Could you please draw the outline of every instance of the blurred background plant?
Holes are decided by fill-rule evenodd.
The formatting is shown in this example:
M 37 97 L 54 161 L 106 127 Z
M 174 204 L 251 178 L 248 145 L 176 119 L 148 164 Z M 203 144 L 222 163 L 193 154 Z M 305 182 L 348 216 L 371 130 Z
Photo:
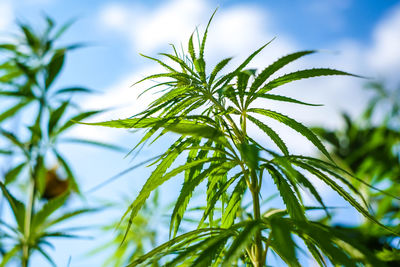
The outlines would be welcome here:
M 135 258 L 141 256 L 156 245 L 158 243 L 160 235 L 160 225 L 167 225 L 167 220 L 163 220 L 162 212 L 165 212 L 165 207 L 160 203 L 158 191 L 155 191 L 150 200 L 145 205 L 137 217 L 132 220 L 132 226 L 126 234 L 126 229 L 128 225 L 128 219 L 121 220 L 117 218 L 109 224 L 101 227 L 101 234 L 114 233 L 111 239 L 88 253 L 89 257 L 98 255 L 99 254 L 110 254 L 104 262 L 102 266 L 112 266 L 116 267 L 123 266 L 127 266 Z M 129 203 L 130 199 L 126 196 L 122 202 L 112 205 L 113 207 L 118 209 L 118 211 L 123 210 Z M 156 267 L 161 266 L 158 262 L 153 262 L 151 266 Z M 123 241 L 125 237 L 126 241 L 124 243 Z
M 64 46 L 56 46 L 59 39 L 72 23 L 72 20 L 58 28 L 52 18 L 45 16 L 46 26 L 37 32 L 30 24 L 18 22 L 19 31 L 12 35 L 9 42 L 0 44 L 0 97 L 1 109 L 0 120 L 1 152 L 3 161 L 0 185 L 2 193 L 1 205 L 8 203 L 11 212 L 1 209 L 0 229 L 1 267 L 12 261 L 20 262 L 23 267 L 28 266 L 32 253 L 41 253 L 54 267 L 55 265 L 45 247 L 52 247 L 51 238 L 60 237 L 69 238 L 78 236 L 69 233 L 77 228 L 61 228 L 57 226 L 66 220 L 96 210 L 91 208 L 83 208 L 72 210 L 63 207 L 73 191 L 82 197 L 75 175 L 67 160 L 59 150 L 59 144 L 63 142 L 75 142 L 92 144 L 117 149 L 118 147 L 90 140 L 68 138 L 63 135 L 76 121 L 98 114 L 100 110 L 82 112 L 77 104 L 72 99 L 73 95 L 93 92 L 87 88 L 79 87 L 56 88 L 55 81 L 62 71 L 67 53 L 84 45 L 76 44 Z M 13 220 L 7 215 L 13 213 Z
M 400 207 L 400 201 L 392 196 L 398 196 L 400 191 L 400 86 L 396 89 L 389 88 L 382 82 L 372 82 L 367 84 L 365 88 L 372 91 L 372 96 L 363 113 L 359 118 L 353 119 L 347 114 L 342 114 L 344 124 L 343 128 L 334 130 L 319 128 L 314 129 L 325 142 L 329 144 L 331 153 L 337 163 L 361 180 L 352 180 L 355 187 L 359 189 L 364 197 L 375 212 L 374 216 L 387 225 L 399 229 Z M 399 238 L 384 231 L 366 219 L 358 227 L 352 227 L 341 225 L 334 226 L 349 236 L 363 241 L 371 251 L 375 251 L 379 257 L 395 266 L 400 265 L 400 242 Z M 367 183 L 385 192 L 385 195 L 363 183 Z

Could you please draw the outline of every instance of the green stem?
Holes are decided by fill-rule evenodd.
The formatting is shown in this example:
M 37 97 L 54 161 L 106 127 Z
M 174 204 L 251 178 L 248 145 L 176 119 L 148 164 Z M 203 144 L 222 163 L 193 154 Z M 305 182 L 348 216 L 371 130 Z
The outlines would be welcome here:
M 22 265 L 23 267 L 27 267 L 28 266 L 30 254 L 29 255 L 30 250 L 30 246 L 31 224 L 34 201 L 35 182 L 33 178 L 31 178 L 30 181 L 29 185 L 28 198 L 28 202 L 26 208 L 24 222 L 24 241 L 22 249 L 23 254 L 22 257 Z
M 257 183 L 257 177 L 255 173 L 254 173 L 250 176 L 252 176 L 252 185 L 253 185 L 250 189 L 252 194 L 253 206 L 254 219 L 256 220 L 260 220 L 261 218 L 260 206 L 259 195 L 260 189 Z M 254 261 L 255 267 L 259 267 L 264 266 L 264 257 L 262 241 L 261 230 L 260 230 L 256 233 L 255 240 L 255 254 Z

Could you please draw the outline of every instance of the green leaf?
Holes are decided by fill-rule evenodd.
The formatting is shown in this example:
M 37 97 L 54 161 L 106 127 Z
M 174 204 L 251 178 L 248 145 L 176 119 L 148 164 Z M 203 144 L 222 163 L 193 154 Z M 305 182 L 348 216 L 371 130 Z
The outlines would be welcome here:
M 334 190 L 349 203 L 365 217 L 383 228 L 392 233 L 398 236 L 400 236 L 400 234 L 398 233 L 386 226 L 381 223 L 365 209 L 347 192 L 340 186 L 331 179 L 329 177 L 318 170 L 307 164 L 297 162 L 295 164 L 310 172 L 323 181 L 328 185 Z
M 136 128 L 144 128 L 153 127 L 159 124 L 165 123 L 168 120 L 157 118 L 128 118 L 126 119 L 114 120 L 102 122 L 90 123 L 78 122 L 81 124 L 92 125 L 96 125 L 109 127 L 118 128 L 129 128 L 127 129 Z M 73 122 L 77 122 L 79 121 L 75 121 Z
M 123 147 L 116 145 L 111 144 L 93 140 L 89 140 L 77 138 L 64 138 L 60 140 L 60 142 L 77 143 L 90 145 L 97 146 L 103 148 L 112 150 L 120 152 L 126 152 L 127 150 Z
M 40 246 L 36 246 L 38 247 L 34 247 L 39 251 L 39 253 L 43 255 L 50 264 L 51 265 L 54 267 L 57 267 L 56 263 L 53 260 Z
M 67 178 L 70 183 L 70 188 L 79 194 L 80 194 L 80 191 L 79 186 L 75 178 L 75 176 L 71 168 L 66 160 L 63 155 L 58 152 L 57 150 L 53 149 L 54 154 L 56 155 L 57 159 L 61 164 L 68 177 Z
M 20 250 L 21 249 L 19 244 L 16 245 L 6 253 L 3 255 L 2 256 L 2 260 L 0 264 L 0 267 L 6 267 L 8 262 L 17 254 Z
M 222 60 L 216 65 L 210 75 L 209 80 L 208 82 L 210 86 L 212 85 L 217 75 L 232 59 L 232 57 L 230 57 Z
M 296 250 L 296 245 L 292 238 L 291 233 L 291 228 L 285 220 L 281 220 L 280 218 L 273 217 L 269 220 L 271 228 L 272 241 L 270 244 L 271 248 L 290 266 L 301 266 L 298 261 L 296 257 L 295 248 Z
M 279 171 L 274 168 L 273 166 L 269 165 L 263 165 L 269 172 L 274 181 L 277 186 L 279 192 L 286 206 L 286 208 L 291 218 L 298 220 L 304 221 L 306 220 L 304 208 L 299 201 L 292 190 L 290 186 L 286 180 Z
M 55 94 L 56 95 L 66 94 L 75 93 L 92 93 L 96 92 L 94 90 L 82 87 L 66 87 L 68 88 L 63 88 L 56 91 Z
M 20 23 L 19 26 L 23 32 L 28 45 L 32 48 L 32 50 L 36 51 L 40 45 L 40 41 L 33 31 L 32 30 L 30 26 Z
M 17 47 L 15 44 L 0 44 L 0 49 L 8 50 L 11 51 L 15 51 Z
M 299 58 L 309 54 L 315 53 L 317 51 L 303 51 L 290 54 L 279 59 L 270 65 L 261 72 L 256 78 L 252 84 L 250 88 L 250 94 L 251 94 L 257 90 L 270 76 L 283 67 Z
M 316 68 L 312 69 L 302 70 L 287 74 L 277 78 L 269 82 L 258 91 L 258 93 L 265 93 L 277 87 L 293 81 L 315 77 L 323 76 L 336 75 L 344 75 L 356 77 L 362 77 L 360 76 L 349 73 L 337 70 L 325 68 Z
M 55 198 L 51 199 L 45 204 L 43 206 L 38 212 L 34 214 L 32 221 L 32 225 L 33 229 L 43 227 L 43 225 L 42 225 L 48 217 L 65 204 L 66 200 L 68 199 L 69 195 L 68 193 L 64 193 L 64 194 Z
M 198 224 L 198 228 L 200 228 L 203 224 L 206 219 L 215 208 L 215 206 L 217 202 L 226 192 L 230 185 L 236 181 L 234 180 L 240 179 L 238 178 L 244 174 L 240 172 L 230 178 L 230 179 L 219 186 L 218 190 L 215 188 L 219 180 L 217 175 L 214 179 L 209 179 L 210 181 L 207 192 L 208 199 L 206 208 L 199 223 Z M 219 172 L 225 174 L 234 167 L 236 166 L 236 164 L 231 162 L 227 162 L 226 164 L 225 162 L 226 167 L 222 168 L 220 168 Z
M 16 220 L 18 226 L 20 230 L 24 229 L 24 223 L 25 217 L 24 219 L 25 213 L 25 207 L 23 203 L 15 198 L 7 189 L 5 185 L 0 181 L 0 187 L 11 208 L 13 214 Z
M 236 259 L 238 258 L 245 253 L 244 250 L 252 241 L 253 237 L 260 229 L 260 222 L 258 221 L 249 221 L 251 222 L 246 222 L 246 226 L 245 227 L 239 234 L 235 239 L 229 249 L 226 253 L 223 261 L 221 266 L 223 267 L 227 267 L 232 266 Z
M 294 99 L 284 96 L 272 94 L 260 94 L 256 93 L 252 96 L 255 98 L 262 98 L 274 100 L 279 101 L 292 103 L 304 105 L 313 106 L 324 106 L 321 104 L 313 104 L 304 102 Z
M 183 122 L 182 123 L 170 124 L 170 126 L 166 126 L 165 129 L 169 131 L 183 135 L 187 135 L 195 137 L 199 137 L 206 138 L 212 140 L 217 141 L 222 137 L 224 136 L 222 132 L 212 127 L 205 125 L 191 123 L 187 123 Z
M 242 158 L 250 169 L 254 170 L 258 169 L 259 165 L 260 156 L 259 155 L 259 148 L 254 144 L 241 143 L 240 145 L 239 143 L 239 147 Z
M 9 109 L 5 111 L 3 111 L 0 115 L 0 122 L 5 120 L 13 116 L 24 107 L 31 102 L 29 101 L 22 101 L 17 104 L 13 106 Z
M 298 230 L 301 234 L 306 234 L 309 241 L 311 241 L 322 250 L 325 255 L 329 258 L 332 263 L 339 265 L 346 266 L 355 267 L 357 266 L 354 260 L 349 258 L 349 256 L 333 242 L 336 237 L 332 235 L 330 231 L 325 230 L 316 223 L 311 223 L 299 221 L 295 223 L 297 224 Z
M 18 176 L 24 168 L 26 166 L 26 162 L 24 162 L 11 169 L 4 175 L 4 184 L 6 185 L 13 182 Z
M 50 62 L 47 67 L 47 73 L 45 83 L 45 88 L 48 89 L 60 72 L 62 67 L 64 63 L 65 53 L 65 49 L 60 49 L 62 50 L 57 50 L 51 59 Z
M 238 67 L 232 72 L 222 77 L 214 84 L 213 89 L 214 89 L 221 85 L 221 84 L 225 84 L 225 85 L 234 78 L 237 74 L 238 73 L 243 70 L 254 57 L 262 51 L 265 47 L 271 43 L 274 39 L 273 39 L 267 43 L 254 52 Z
M 245 191 L 247 188 L 246 183 L 244 178 L 242 178 L 237 184 L 235 187 L 229 200 L 226 208 L 222 215 L 221 227 L 224 228 L 228 228 L 233 225 L 235 219 L 237 215 L 238 214 L 236 214 L 240 207 L 241 201 Z
M 96 212 L 100 210 L 99 208 L 82 208 L 84 209 L 73 210 L 75 211 L 66 212 L 57 217 L 49 219 L 44 223 L 44 227 L 48 228 L 49 227 L 55 225 L 59 223 L 83 214 L 92 212 Z
M 278 147 L 281 150 L 284 155 L 289 155 L 289 152 L 287 147 L 283 140 L 282 140 L 276 132 L 265 124 L 253 117 L 249 115 L 248 114 L 248 119 L 255 124 L 268 135 L 271 139 Z
M 12 150 L 0 149 L 0 154 L 8 155 L 12 155 L 13 153 L 13 151 Z
M 56 40 L 61 37 L 68 28 L 74 23 L 75 23 L 76 19 L 72 19 L 70 20 L 63 25 L 54 35 L 52 39 L 55 40 Z
M 58 108 L 53 111 L 50 112 L 50 116 L 48 124 L 48 134 L 50 135 L 52 134 L 54 129 L 61 118 L 61 116 L 62 116 L 69 105 L 69 101 L 64 101 L 66 102 L 62 102 L 62 103 Z
M 205 235 L 209 236 L 211 234 L 218 233 L 224 230 L 220 229 L 204 228 L 202 229 L 194 230 L 181 235 L 168 241 L 152 250 L 146 254 L 135 259 L 135 260 L 128 264 L 128 266 L 136 266 L 146 261 L 147 260 L 152 258 L 158 254 L 160 254 L 170 247 L 175 245 L 176 246 L 183 246 L 188 243 L 187 241 L 192 239 L 193 238 L 198 239 L 196 238 L 201 238 Z
M 94 111 L 90 111 L 79 113 L 79 114 L 74 116 L 67 121 L 64 125 L 60 126 L 56 132 L 58 134 L 64 131 L 74 125 L 75 122 L 81 122 L 79 121 L 90 117 L 100 113 L 104 111 L 105 110 L 96 110 Z
M 21 71 L 17 70 L 16 71 L 12 71 L 8 72 L 5 74 L 0 76 L 0 82 L 3 83 L 8 83 L 12 82 L 12 80 L 16 78 L 21 76 L 23 73 Z
M 25 144 L 20 141 L 14 134 L 5 130 L 1 128 L 0 129 L 0 134 L 4 136 L 4 137 L 10 141 L 19 148 L 20 148 L 22 152 L 26 155 L 28 155 L 28 152 L 26 150 Z
M 252 108 L 248 110 L 248 112 L 252 112 L 264 115 L 276 120 L 290 127 L 296 131 L 301 134 L 314 144 L 329 160 L 333 161 L 325 147 L 314 133 L 302 124 L 293 119 L 286 116 L 277 112 L 269 110 L 257 108 Z
M 194 190 L 207 176 L 221 166 L 223 164 L 218 164 L 212 166 L 206 170 L 195 176 L 191 179 L 184 182 L 180 193 L 178 197 L 173 211 L 171 216 L 170 229 L 170 236 L 173 228 L 174 229 L 173 236 L 174 238 L 178 231 L 181 220 Z
M 149 196 L 151 192 L 170 178 L 176 174 L 181 172 L 198 164 L 205 162 L 210 159 L 206 159 L 201 162 L 197 161 L 190 164 L 184 165 L 174 169 L 173 171 L 168 174 L 165 174 L 166 171 L 171 165 L 179 155 L 181 151 L 191 143 L 183 142 L 178 144 L 175 149 L 171 150 L 169 154 L 165 155 L 161 162 L 157 166 L 148 179 L 140 191 L 138 196 L 130 206 L 123 216 L 123 219 L 130 211 L 130 217 L 123 241 L 124 241 L 132 223 L 133 218 L 135 217 Z
M 194 61 L 196 58 L 195 51 L 193 43 L 193 34 L 191 34 L 191 35 L 188 42 L 188 51 L 192 61 Z

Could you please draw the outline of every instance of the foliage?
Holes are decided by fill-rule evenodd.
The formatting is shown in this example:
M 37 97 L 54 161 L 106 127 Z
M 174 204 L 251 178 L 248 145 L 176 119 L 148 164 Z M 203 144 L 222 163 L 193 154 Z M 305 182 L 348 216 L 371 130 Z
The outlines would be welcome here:
M 160 203 L 157 191 L 156 191 L 150 202 L 145 203 L 144 207 L 136 217 L 132 221 L 132 226 L 127 234 L 127 242 L 122 242 L 124 238 L 126 228 L 128 224 L 128 219 L 121 222 L 118 220 L 108 225 L 102 226 L 102 232 L 105 234 L 113 232 L 113 238 L 95 249 L 88 255 L 102 254 L 104 255 L 108 250 L 112 250 L 112 254 L 104 261 L 103 266 L 113 266 L 117 267 L 121 266 L 125 266 L 137 257 L 142 256 L 150 248 L 155 246 L 159 231 L 160 220 L 159 216 L 160 210 Z M 151 266 L 159 266 L 157 262 L 154 262 Z M 123 204 L 127 204 L 125 200 Z
M 310 174 L 328 185 L 369 220 L 390 231 L 368 212 L 361 192 L 349 182 L 349 174 L 335 164 L 325 147 L 311 130 L 296 120 L 260 105 L 257 100 L 266 98 L 277 101 L 308 105 L 298 100 L 271 93 L 275 88 L 297 80 L 328 75 L 339 75 L 356 76 L 339 70 L 320 68 L 300 70 L 277 77 L 272 76 L 288 64 L 304 56 L 312 54 L 317 51 L 301 51 L 282 57 L 261 71 L 246 68 L 250 61 L 266 47 L 268 43 L 253 53 L 241 64 L 231 72 L 220 74 L 232 58 L 222 59 L 209 73 L 204 54 L 209 23 L 202 38 L 198 38 L 197 50 L 191 35 L 188 44 L 188 53 L 179 54 L 175 49 L 172 54 L 161 53 L 165 61 L 146 56 L 165 68 L 165 72 L 148 76 L 139 82 L 147 80 L 161 81 L 145 91 L 152 91 L 159 88 L 160 96 L 144 111 L 130 118 L 93 124 L 110 127 L 147 129 L 139 144 L 148 142 L 152 143 L 166 133 L 177 133 L 177 140 L 153 163 L 156 167 L 123 217 L 130 216 L 125 236 L 126 240 L 133 220 L 144 205 L 151 192 L 173 177 L 184 175 L 184 181 L 170 219 L 170 240 L 131 262 L 130 266 L 145 265 L 161 260 L 165 266 L 235 266 L 240 263 L 252 266 L 265 266 L 268 250 L 277 255 L 290 266 L 300 266 L 297 255 L 298 248 L 302 242 L 321 267 L 327 265 L 326 258 L 335 265 L 354 266 L 361 264 L 384 265 L 381 261 L 362 244 L 331 227 L 308 220 L 300 189 L 306 188 L 328 213 L 321 196 L 309 179 Z M 299 155 L 292 155 L 278 133 L 263 121 L 267 118 L 275 120 L 301 134 L 318 148 L 328 161 Z M 195 230 L 179 234 L 180 225 L 195 189 L 206 182 L 206 206 Z M 285 205 L 285 210 L 263 209 L 259 202 L 263 195 L 262 184 L 265 179 L 272 179 Z M 267 148 L 257 141 L 248 130 L 249 123 L 257 126 L 264 134 L 263 138 L 271 138 L 279 152 Z M 252 199 L 253 213 L 242 221 L 239 217 L 242 200 L 249 195 Z
M 354 186 L 360 189 L 368 203 L 376 209 L 375 217 L 393 227 L 398 227 L 399 209 L 399 200 L 393 197 L 397 195 L 400 189 L 399 185 L 400 169 L 400 154 L 398 148 L 400 144 L 400 128 L 398 123 L 400 118 L 399 105 L 396 95 L 400 90 L 390 91 L 381 83 L 374 82 L 369 84 L 367 88 L 374 90 L 374 95 L 366 107 L 363 116 L 357 120 L 351 120 L 348 115 L 344 114 L 345 128 L 333 131 L 321 128 L 315 128 L 316 132 L 331 146 L 331 153 L 338 163 L 361 180 L 373 186 L 373 188 L 365 186 L 357 180 L 353 181 Z M 399 248 L 396 241 L 397 236 L 386 233 L 366 220 L 362 225 L 355 228 L 351 228 L 343 226 L 335 226 L 348 235 L 363 241 L 371 251 L 376 251 L 381 258 L 386 261 L 395 261 L 399 264 Z M 373 122 L 374 115 L 379 110 L 384 110 L 377 122 Z M 384 190 L 385 194 L 373 189 L 380 188 Z
M 55 265 L 44 246 L 53 247 L 49 239 L 57 237 L 76 237 L 69 233 L 72 229 L 54 229 L 58 224 L 68 219 L 95 210 L 83 208 L 60 213 L 60 209 L 68 199 L 71 190 L 79 193 L 79 188 L 70 165 L 58 148 L 58 144 L 64 141 L 72 141 L 61 137 L 73 124 L 71 120 L 78 120 L 87 118 L 100 112 L 96 111 L 81 112 L 70 98 L 77 93 L 87 93 L 92 90 L 80 87 L 56 88 L 55 83 L 63 68 L 67 52 L 80 47 L 81 43 L 61 47 L 55 46 L 58 40 L 71 24 L 70 22 L 58 28 L 50 17 L 46 17 L 46 28 L 41 31 L 35 31 L 29 24 L 19 23 L 19 32 L 10 43 L 0 44 L 1 59 L 0 70 L 0 95 L 3 108 L 9 105 L 0 116 L 0 134 L 4 140 L 6 147 L 0 150 L 11 166 L 4 174 L 3 180 L 0 184 L 3 197 L 8 202 L 15 221 L 0 220 L 0 240 L 2 248 L 2 260 L 0 265 L 5 266 L 12 258 L 19 257 L 22 266 L 28 266 L 30 257 L 33 252 L 39 252 L 53 265 Z M 19 193 L 27 199 L 23 202 L 15 197 L 18 186 L 24 188 Z M 89 140 L 71 140 L 83 142 L 95 143 Z

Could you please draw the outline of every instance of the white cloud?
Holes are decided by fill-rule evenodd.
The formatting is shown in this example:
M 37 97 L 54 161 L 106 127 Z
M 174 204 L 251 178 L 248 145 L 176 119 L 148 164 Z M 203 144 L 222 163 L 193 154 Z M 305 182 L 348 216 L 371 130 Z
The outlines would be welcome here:
M 373 34 L 373 42 L 372 46 L 368 52 L 367 55 L 368 62 L 371 68 L 375 70 L 377 74 L 387 77 L 388 76 L 397 78 L 397 82 L 400 82 L 399 69 L 400 71 L 400 5 L 397 5 L 397 7 L 393 8 L 383 20 L 376 27 Z
M 150 9 L 144 6 L 138 5 L 128 5 L 108 4 L 101 9 L 99 17 L 101 24 L 112 30 L 118 31 L 126 35 L 132 43 L 135 52 L 139 51 L 142 53 L 150 53 L 170 43 L 179 44 L 180 41 L 185 40 L 188 35 L 192 32 L 195 26 L 202 22 L 201 19 L 205 17 L 206 13 L 212 10 L 206 1 L 196 0 L 191 1 L 177 0 L 163 2 L 159 7 Z
M 107 6 L 100 10 L 99 17 L 103 25 L 110 29 L 119 30 L 117 29 L 124 30 L 125 28 L 127 23 L 129 23 L 129 13 L 127 9 L 122 5 L 114 3 L 112 3 L 107 5 Z
M 10 0 L 2 0 L 4 1 L 0 2 L 0 31 L 2 31 L 6 30 L 9 25 L 13 22 L 14 18 L 13 7 Z

